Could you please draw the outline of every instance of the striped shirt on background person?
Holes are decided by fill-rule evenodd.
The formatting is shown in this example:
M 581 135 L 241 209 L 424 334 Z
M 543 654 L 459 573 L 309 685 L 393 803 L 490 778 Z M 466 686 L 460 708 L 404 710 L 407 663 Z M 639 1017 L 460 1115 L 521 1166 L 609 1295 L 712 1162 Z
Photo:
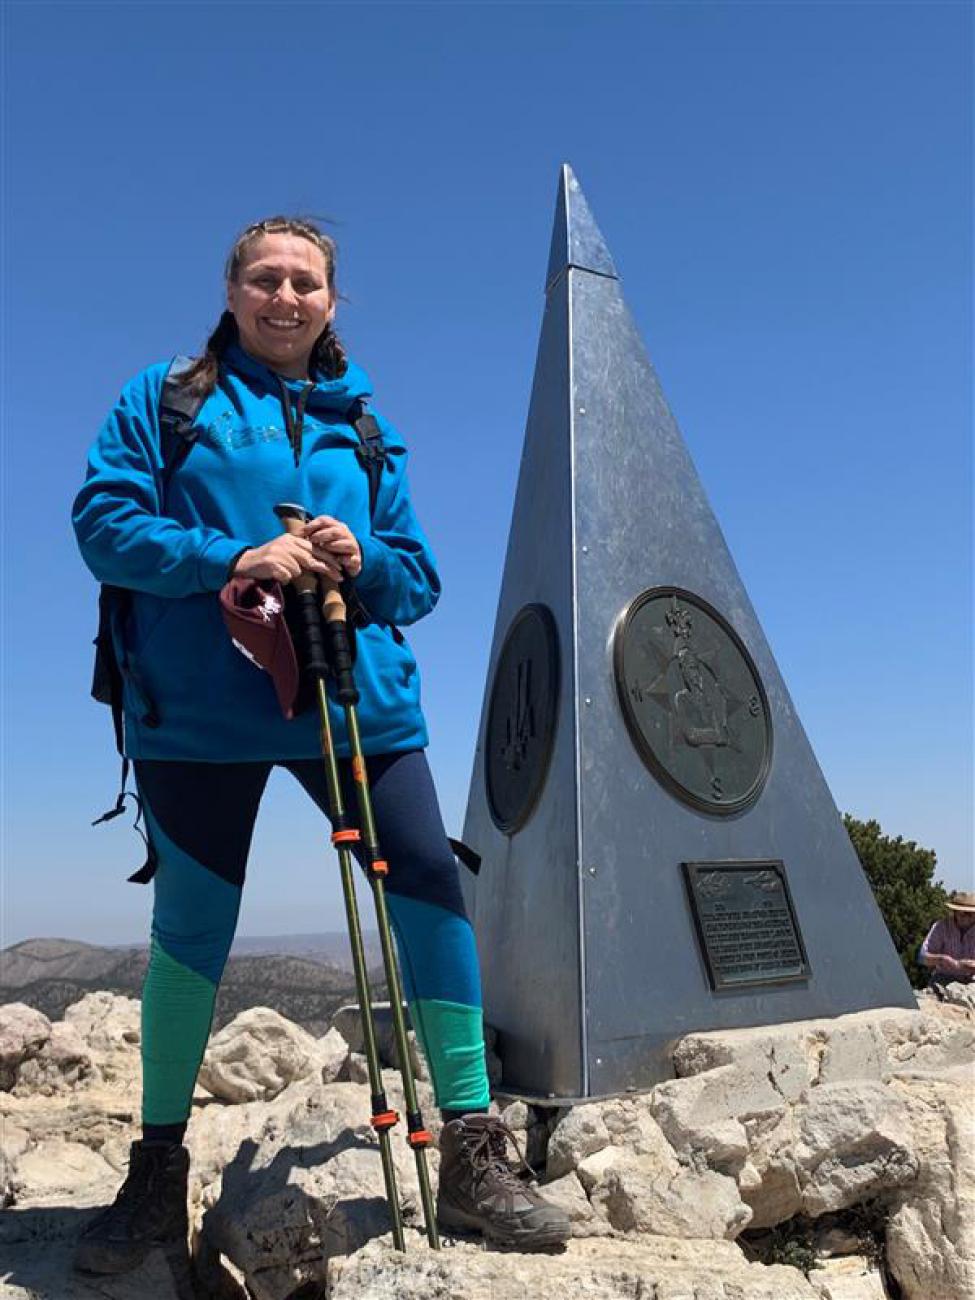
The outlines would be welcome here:
M 948 956 L 958 960 L 975 960 L 975 924 L 963 931 L 955 922 L 952 916 L 935 921 L 921 946 L 920 957 L 922 964 L 928 956 Z

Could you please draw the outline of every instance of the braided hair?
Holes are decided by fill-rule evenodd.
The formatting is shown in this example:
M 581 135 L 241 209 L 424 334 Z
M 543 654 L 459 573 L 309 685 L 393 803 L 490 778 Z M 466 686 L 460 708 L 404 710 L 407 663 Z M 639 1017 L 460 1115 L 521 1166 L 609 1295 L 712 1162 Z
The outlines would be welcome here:
M 236 283 L 246 250 L 253 241 L 267 234 L 285 233 L 307 239 L 320 249 L 325 261 L 327 285 L 331 296 L 335 296 L 336 244 L 312 221 L 304 218 L 274 216 L 249 225 L 237 238 L 228 257 L 225 268 L 225 282 Z M 230 310 L 224 310 L 215 328 L 207 340 L 203 352 L 181 377 L 180 384 L 202 398 L 209 396 L 217 384 L 220 358 L 230 345 L 239 341 L 236 321 Z M 317 339 L 309 359 L 309 374 L 317 373 L 327 379 L 338 378 L 345 374 L 348 364 L 343 346 L 329 323 Z

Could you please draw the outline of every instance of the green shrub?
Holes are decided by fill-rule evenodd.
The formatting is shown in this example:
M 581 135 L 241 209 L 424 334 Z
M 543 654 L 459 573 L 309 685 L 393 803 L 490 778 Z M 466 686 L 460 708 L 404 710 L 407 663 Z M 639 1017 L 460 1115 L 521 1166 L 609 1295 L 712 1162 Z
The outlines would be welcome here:
M 917 962 L 918 950 L 931 925 L 945 913 L 944 905 L 948 895 L 940 882 L 933 879 L 937 860 L 934 851 L 918 847 L 915 842 L 884 835 L 877 820 L 862 822 L 845 813 L 843 820 L 909 979 L 914 987 L 923 987 L 928 982 L 929 972 Z

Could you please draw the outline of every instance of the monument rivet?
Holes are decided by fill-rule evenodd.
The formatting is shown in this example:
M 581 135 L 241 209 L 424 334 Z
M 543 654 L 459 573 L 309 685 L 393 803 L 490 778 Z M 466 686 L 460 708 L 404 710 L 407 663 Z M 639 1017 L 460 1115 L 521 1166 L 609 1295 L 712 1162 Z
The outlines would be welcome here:
M 588 554 L 588 546 L 584 545 L 583 545 L 581 549 L 583 554 Z
M 595 877 L 597 873 L 596 869 L 593 865 L 588 868 L 588 873 L 591 877 Z
M 578 408 L 578 412 L 581 416 L 586 414 L 586 408 L 581 406 Z
M 592 702 L 592 698 L 587 696 L 584 700 L 585 706 L 591 706 Z

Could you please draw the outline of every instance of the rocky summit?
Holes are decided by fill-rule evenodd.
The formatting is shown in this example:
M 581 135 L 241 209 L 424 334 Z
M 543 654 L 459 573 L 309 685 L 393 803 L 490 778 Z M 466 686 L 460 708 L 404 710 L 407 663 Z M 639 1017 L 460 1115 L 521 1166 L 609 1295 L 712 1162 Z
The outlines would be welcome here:
M 137 1000 L 109 992 L 90 992 L 54 1020 L 18 1001 L 0 1006 L 0 1292 L 4 1300 L 173 1300 L 505 1300 L 522 1294 L 540 1300 L 895 1300 L 966 1300 L 975 1295 L 975 1139 L 972 1110 L 975 1020 L 970 991 L 949 985 L 946 1001 L 919 994 L 917 1010 L 881 1010 L 780 1026 L 688 1035 L 674 1046 L 672 1078 L 643 1094 L 559 1109 L 499 1097 L 506 1121 L 518 1133 L 548 1197 L 566 1208 L 574 1228 L 566 1249 L 540 1256 L 488 1249 L 478 1240 L 446 1237 L 438 1254 L 425 1244 L 413 1158 L 401 1136 L 394 1141 L 408 1251 L 393 1251 L 356 1010 L 346 1007 L 320 1037 L 266 1007 L 248 1008 L 212 1036 L 200 1075 L 187 1140 L 191 1153 L 191 1233 L 182 1262 L 155 1252 L 131 1274 L 92 1280 L 71 1274 L 73 1240 L 95 1210 L 111 1200 L 124 1174 L 130 1140 L 138 1135 L 140 1010 Z M 431 1087 L 414 1048 L 423 1111 L 435 1134 L 438 1126 Z M 392 1103 L 403 1109 L 398 1074 L 389 1067 L 385 1079 Z M 380 1024 L 380 1041 L 391 1068 L 392 1036 Z

